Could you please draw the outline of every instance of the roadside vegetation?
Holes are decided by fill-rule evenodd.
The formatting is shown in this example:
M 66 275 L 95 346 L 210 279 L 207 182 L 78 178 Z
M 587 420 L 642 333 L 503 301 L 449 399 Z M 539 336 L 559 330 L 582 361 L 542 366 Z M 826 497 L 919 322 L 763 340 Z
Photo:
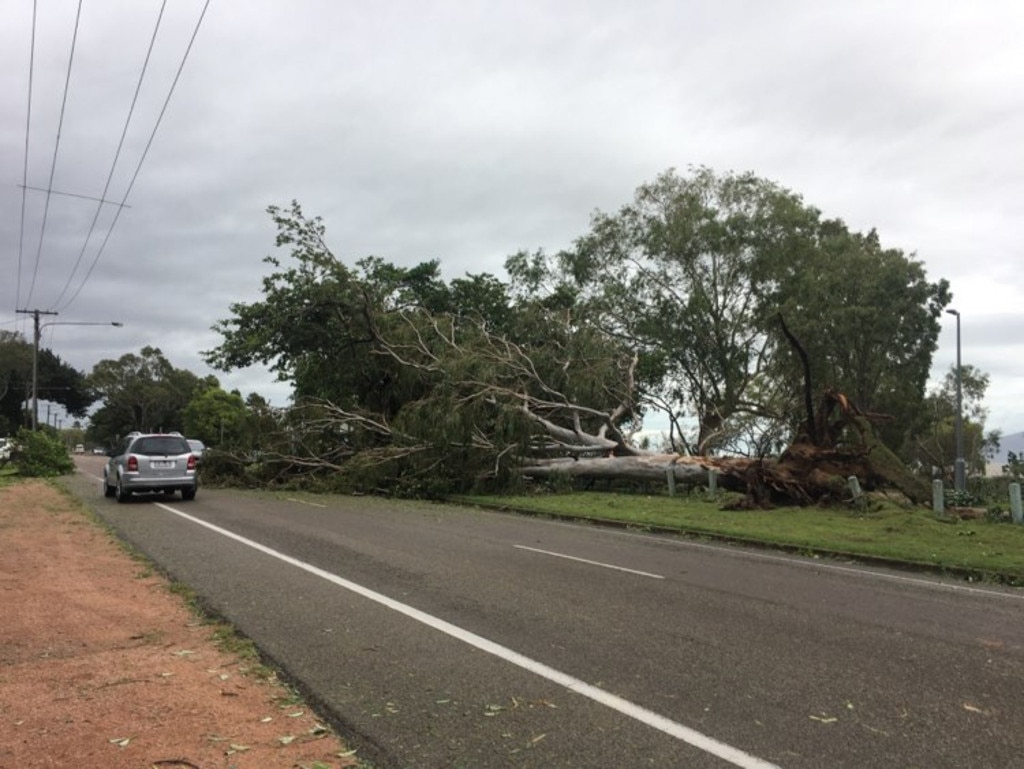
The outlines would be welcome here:
M 266 209 L 277 230 L 258 298 L 229 305 L 214 328 L 221 340 L 201 355 L 212 368 L 228 373 L 263 365 L 291 386 L 292 404 L 278 408 L 256 393 L 226 392 L 216 378 L 176 368 L 156 346 L 97 363 L 89 374 L 70 371 L 52 356 L 40 360 L 40 385 L 83 422 L 61 432 L 64 444 L 109 450 L 131 430 L 180 432 L 209 446 L 200 466 L 203 484 L 440 499 L 461 495 L 490 504 L 761 541 L 775 545 L 895 559 L 1018 578 L 1022 526 L 1005 525 L 1006 489 L 970 489 L 947 499 L 949 510 L 970 508 L 977 519 L 938 518 L 926 508 L 933 478 L 953 487 L 956 459 L 963 459 L 969 478 L 982 475 L 1001 438 L 986 426 L 988 374 L 965 362 L 930 386 L 938 340 L 955 302 L 949 281 L 929 274 L 913 253 L 885 246 L 878 231 L 857 232 L 777 183 L 754 175 L 695 167 L 682 174 L 671 168 L 640 188 L 618 210 L 593 213 L 589 229 L 559 253 L 525 249 L 506 257 L 503 277 L 484 273 L 446 279 L 439 258 L 404 267 L 375 256 L 345 260 L 329 245 L 326 224 L 295 202 Z M 33 346 L 17 332 L 1 333 L 0 435 L 26 422 L 24 394 L 32 372 Z M 522 496 L 525 489 L 621 488 L 664 480 L 668 469 L 681 495 L 553 494 Z M 66 472 L 67 453 L 48 443 L 17 467 L 22 475 Z M 905 508 L 890 502 L 848 508 L 847 479 L 853 475 L 865 489 L 898 489 Z M 702 500 L 696 488 L 713 468 L 720 488 L 736 491 L 747 515 Z M 1003 470 L 1007 479 L 1024 478 L 1024 464 L 1012 454 Z
M 0 461 L 0 477 L 52 477 L 74 472 L 74 464 L 62 439 L 54 431 L 46 429 L 35 431 L 22 429 L 16 435 L 10 449 Z

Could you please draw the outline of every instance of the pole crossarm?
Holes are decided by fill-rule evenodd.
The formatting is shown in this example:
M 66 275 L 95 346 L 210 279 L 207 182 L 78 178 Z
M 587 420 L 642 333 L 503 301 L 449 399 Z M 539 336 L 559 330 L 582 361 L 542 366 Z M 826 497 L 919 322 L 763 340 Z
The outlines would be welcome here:
M 87 195 L 68 192 L 25 185 L 17 185 L 21 189 L 47 193 L 60 196 L 70 197 L 97 202 L 106 205 L 111 205 L 120 208 L 131 208 L 131 206 L 123 203 Z

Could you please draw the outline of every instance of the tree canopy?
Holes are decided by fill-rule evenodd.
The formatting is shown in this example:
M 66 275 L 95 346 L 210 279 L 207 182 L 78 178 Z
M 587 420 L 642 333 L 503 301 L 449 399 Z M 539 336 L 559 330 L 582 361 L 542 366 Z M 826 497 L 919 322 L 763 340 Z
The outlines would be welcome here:
M 31 397 L 34 345 L 17 332 L 0 331 L 0 434 L 13 434 L 21 424 L 26 424 L 24 406 Z M 75 369 L 47 348 L 40 348 L 36 362 L 37 368 L 37 389 L 39 399 L 61 404 L 68 413 L 79 418 L 84 417 L 91 405 L 98 399 L 98 395 L 89 387 L 85 374 Z
M 887 409 L 902 415 L 921 401 L 940 327 L 937 319 L 950 299 L 947 281 L 927 282 L 922 264 L 896 249 L 882 249 L 877 233 L 854 234 L 840 220 L 826 220 L 796 194 L 751 174 L 719 174 L 699 167 L 683 178 L 671 170 L 638 189 L 634 201 L 614 215 L 595 213 L 590 232 L 578 239 L 573 248 L 548 259 L 514 257 L 507 265 L 513 280 L 538 290 L 542 278 L 560 291 L 581 297 L 603 326 L 642 350 L 644 397 L 666 410 L 683 446 L 699 453 L 751 443 L 750 424 L 769 436 L 798 429 L 803 417 L 801 371 L 778 320 L 781 315 L 810 358 L 812 382 L 847 392 L 866 411 Z M 913 413 L 891 430 L 897 436 L 909 429 Z M 697 423 L 687 441 L 686 420 Z
M 185 407 L 182 413 L 183 432 L 190 438 L 195 438 L 210 446 L 238 445 L 243 436 L 248 415 L 246 404 L 239 392 L 226 392 L 218 386 L 212 386 L 200 391 Z
M 486 273 L 443 281 L 436 259 L 406 269 L 371 256 L 347 265 L 328 248 L 323 220 L 306 217 L 298 203 L 267 209 L 278 229 L 276 243 L 289 257 L 266 256 L 270 268 L 260 301 L 232 304 L 230 317 L 215 325 L 223 341 L 203 356 L 223 371 L 263 362 L 294 387 L 295 404 L 303 413 L 280 425 L 282 451 L 327 457 L 332 470 L 390 463 L 392 477 L 430 476 L 450 485 L 485 474 L 495 477 L 542 457 L 639 456 L 633 437 L 653 410 L 667 415 L 672 449 L 686 453 L 775 453 L 815 427 L 814 393 L 842 393 L 844 424 L 863 435 L 866 420 L 876 421 L 883 442 L 907 460 L 930 425 L 924 390 L 939 331 L 939 316 L 952 297 L 946 280 L 930 282 L 920 260 L 883 245 L 877 232 L 854 233 L 839 219 L 828 219 L 794 193 L 757 176 L 694 168 L 685 176 L 670 170 L 637 190 L 634 200 L 613 214 L 594 213 L 590 230 L 559 254 L 521 251 L 506 260 L 507 282 Z
M 952 366 L 939 385 L 928 392 L 922 404 L 911 453 L 912 461 L 925 470 L 949 480 L 953 479 L 956 454 L 955 433 L 957 410 L 956 387 L 957 376 L 956 367 Z M 987 411 L 982 404 L 989 382 L 989 375 L 968 364 L 961 367 L 962 432 L 965 457 L 968 474 L 984 474 L 987 458 L 998 449 L 1001 436 L 998 430 L 986 432 Z
M 106 359 L 96 364 L 88 377 L 89 384 L 103 399 L 103 405 L 92 415 L 87 435 L 90 441 L 110 446 L 129 432 L 184 431 L 184 410 L 194 398 L 208 389 L 219 387 L 215 377 L 201 378 L 186 369 L 177 369 L 168 361 L 159 348 L 146 346 L 137 354 L 126 354 L 116 360 Z

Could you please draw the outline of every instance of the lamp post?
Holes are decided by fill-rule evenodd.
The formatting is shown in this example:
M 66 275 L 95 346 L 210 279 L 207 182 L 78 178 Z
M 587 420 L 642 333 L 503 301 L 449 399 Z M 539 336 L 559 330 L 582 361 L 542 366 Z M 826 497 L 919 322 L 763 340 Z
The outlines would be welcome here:
M 947 309 L 946 313 L 956 316 L 956 370 L 955 374 L 956 388 L 955 445 L 956 455 L 954 467 L 954 487 L 957 492 L 965 492 L 965 464 L 963 444 L 962 405 L 962 379 L 961 356 L 961 315 L 956 309 Z
M 31 426 L 33 431 L 37 430 L 38 420 L 38 362 L 40 335 L 41 329 L 50 326 L 60 325 L 95 326 L 107 326 L 122 327 L 123 323 L 118 321 L 102 322 L 67 322 L 53 321 L 40 324 L 39 319 L 39 314 L 57 314 L 55 313 L 45 313 L 37 310 L 31 312 L 34 316 L 34 335 L 32 381 L 32 419 Z

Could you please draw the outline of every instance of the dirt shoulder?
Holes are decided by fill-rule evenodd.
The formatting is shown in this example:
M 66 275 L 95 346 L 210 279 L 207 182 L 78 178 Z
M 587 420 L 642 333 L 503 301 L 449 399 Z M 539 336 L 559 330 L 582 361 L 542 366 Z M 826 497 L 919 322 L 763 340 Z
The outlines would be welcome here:
M 272 769 L 276 768 L 333 769 L 358 765 L 344 745 L 274 677 L 262 677 L 259 662 L 225 649 L 214 637 L 215 627 L 198 619 L 163 578 L 132 557 L 74 501 L 43 481 L 27 481 L 0 488 L 0 733 L 0 767 L 53 767 L 157 769 Z

